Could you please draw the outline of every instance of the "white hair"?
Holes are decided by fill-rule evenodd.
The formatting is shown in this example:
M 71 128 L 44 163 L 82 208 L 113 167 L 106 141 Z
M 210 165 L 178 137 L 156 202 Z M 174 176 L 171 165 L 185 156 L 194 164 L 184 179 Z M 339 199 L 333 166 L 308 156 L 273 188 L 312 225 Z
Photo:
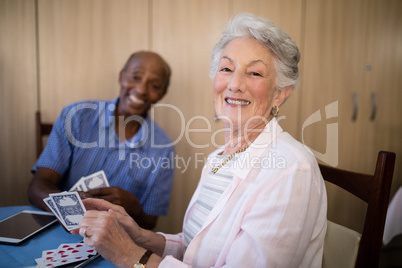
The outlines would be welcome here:
M 281 89 L 291 85 L 293 89 L 298 82 L 298 63 L 300 60 L 300 53 L 296 44 L 287 33 L 277 26 L 270 20 L 248 13 L 239 13 L 227 23 L 220 40 L 214 47 L 211 61 L 210 76 L 213 79 L 216 73 L 221 55 L 226 45 L 236 38 L 241 37 L 252 37 L 274 54 L 274 64 L 277 75 L 276 84 L 277 88 Z

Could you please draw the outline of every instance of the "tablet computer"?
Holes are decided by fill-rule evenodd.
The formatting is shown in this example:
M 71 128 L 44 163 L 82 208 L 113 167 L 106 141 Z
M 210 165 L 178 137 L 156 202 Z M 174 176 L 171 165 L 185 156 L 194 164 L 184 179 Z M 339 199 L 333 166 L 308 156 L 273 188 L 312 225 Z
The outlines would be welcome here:
M 0 243 L 12 244 L 17 245 L 21 243 L 43 230 L 57 221 L 56 217 L 51 212 L 28 210 L 24 210 L 0 221 Z

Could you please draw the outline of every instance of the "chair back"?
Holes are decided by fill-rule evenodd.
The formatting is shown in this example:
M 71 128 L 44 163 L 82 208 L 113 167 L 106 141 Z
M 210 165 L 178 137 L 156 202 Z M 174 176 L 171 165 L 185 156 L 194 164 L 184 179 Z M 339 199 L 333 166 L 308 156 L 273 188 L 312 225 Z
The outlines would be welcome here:
M 320 169 L 324 180 L 332 183 L 363 200 L 368 204 L 363 229 L 359 243 L 356 243 L 357 251 L 356 261 L 353 267 L 378 267 L 380 258 L 385 220 L 389 200 L 391 184 L 395 161 L 395 153 L 381 151 L 378 155 L 374 175 L 364 174 L 340 169 L 320 164 Z M 339 241 L 343 240 L 341 235 L 332 235 L 329 232 L 324 241 L 324 252 L 323 265 L 330 267 L 331 263 L 327 263 L 331 258 L 332 252 L 327 248 L 335 242 L 329 240 L 337 239 Z M 334 227 L 329 221 L 328 226 L 328 232 L 333 231 Z
M 52 129 L 53 125 L 54 124 L 48 123 L 43 123 L 41 120 L 41 115 L 40 111 L 36 111 L 35 116 L 35 126 L 36 136 L 36 155 L 38 159 L 39 157 L 42 152 L 44 147 L 43 144 L 43 138 L 44 138 L 49 135 Z

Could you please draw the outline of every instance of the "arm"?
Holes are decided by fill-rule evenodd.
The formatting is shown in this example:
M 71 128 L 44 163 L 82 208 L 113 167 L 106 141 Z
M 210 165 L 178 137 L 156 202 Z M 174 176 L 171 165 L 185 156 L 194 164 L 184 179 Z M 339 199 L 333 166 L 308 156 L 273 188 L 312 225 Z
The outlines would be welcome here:
M 33 205 L 44 210 L 49 210 L 47 206 L 43 201 L 43 199 L 48 197 L 50 193 L 57 193 L 62 191 L 58 187 L 62 179 L 63 174 L 67 173 L 70 168 L 70 158 L 72 154 L 72 150 L 66 137 L 63 126 L 65 110 L 64 108 L 63 111 L 56 120 L 48 139 L 46 147 L 33 167 L 31 171 L 33 175 L 28 188 L 28 198 Z
M 49 209 L 43 201 L 44 198 L 48 197 L 50 193 L 55 193 L 60 192 L 57 186 L 60 179 L 60 175 L 54 170 L 42 167 L 39 167 L 35 173 L 29 185 L 28 190 L 28 197 L 31 203 L 35 206 L 41 209 L 50 211 Z
M 322 244 L 325 233 L 326 213 L 324 206 L 326 206 L 325 190 L 323 181 L 318 178 L 318 173 L 312 174 L 310 169 L 288 168 L 265 190 L 261 191 L 258 197 L 248 205 L 248 210 L 241 220 L 239 231 L 231 243 L 225 258 L 225 265 L 231 267 L 242 260 L 255 267 L 308 267 L 321 266 L 322 255 Z

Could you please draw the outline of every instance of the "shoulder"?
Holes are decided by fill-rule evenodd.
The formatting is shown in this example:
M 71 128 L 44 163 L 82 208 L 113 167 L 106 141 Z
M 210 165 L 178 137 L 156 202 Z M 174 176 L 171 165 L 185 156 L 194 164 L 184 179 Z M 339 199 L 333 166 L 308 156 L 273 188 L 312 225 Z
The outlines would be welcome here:
M 64 107 L 60 115 L 60 117 L 67 118 L 80 118 L 82 121 L 86 118 L 93 118 L 95 114 L 96 116 L 101 114 L 114 102 L 110 101 L 88 100 L 84 101 L 82 101 L 74 102 Z
M 173 144 L 172 141 L 166 132 L 152 119 L 148 116 L 147 117 L 146 122 L 147 122 L 149 130 L 152 134 L 155 142 L 158 144 L 171 144 L 173 148 Z
M 308 165 L 315 164 L 317 163 L 316 159 L 314 155 L 310 149 L 305 145 L 293 138 L 289 133 L 285 132 L 281 132 L 278 136 L 276 146 L 274 146 L 273 151 L 277 153 L 277 154 L 286 158 L 287 162 L 292 163 L 296 163 Z
M 69 104 L 63 108 L 63 112 L 77 111 L 75 112 L 81 111 L 87 109 L 96 111 L 100 111 L 106 109 L 109 105 L 114 103 L 110 101 L 88 100 L 85 101 L 80 101 L 74 102 Z
M 316 158 L 309 148 L 295 139 L 289 134 L 286 132 L 281 132 L 277 137 L 272 147 L 265 151 L 262 157 L 261 163 L 262 167 L 257 178 L 261 179 L 267 183 L 302 183 L 306 183 L 314 185 L 316 184 L 321 185 L 322 178 Z

